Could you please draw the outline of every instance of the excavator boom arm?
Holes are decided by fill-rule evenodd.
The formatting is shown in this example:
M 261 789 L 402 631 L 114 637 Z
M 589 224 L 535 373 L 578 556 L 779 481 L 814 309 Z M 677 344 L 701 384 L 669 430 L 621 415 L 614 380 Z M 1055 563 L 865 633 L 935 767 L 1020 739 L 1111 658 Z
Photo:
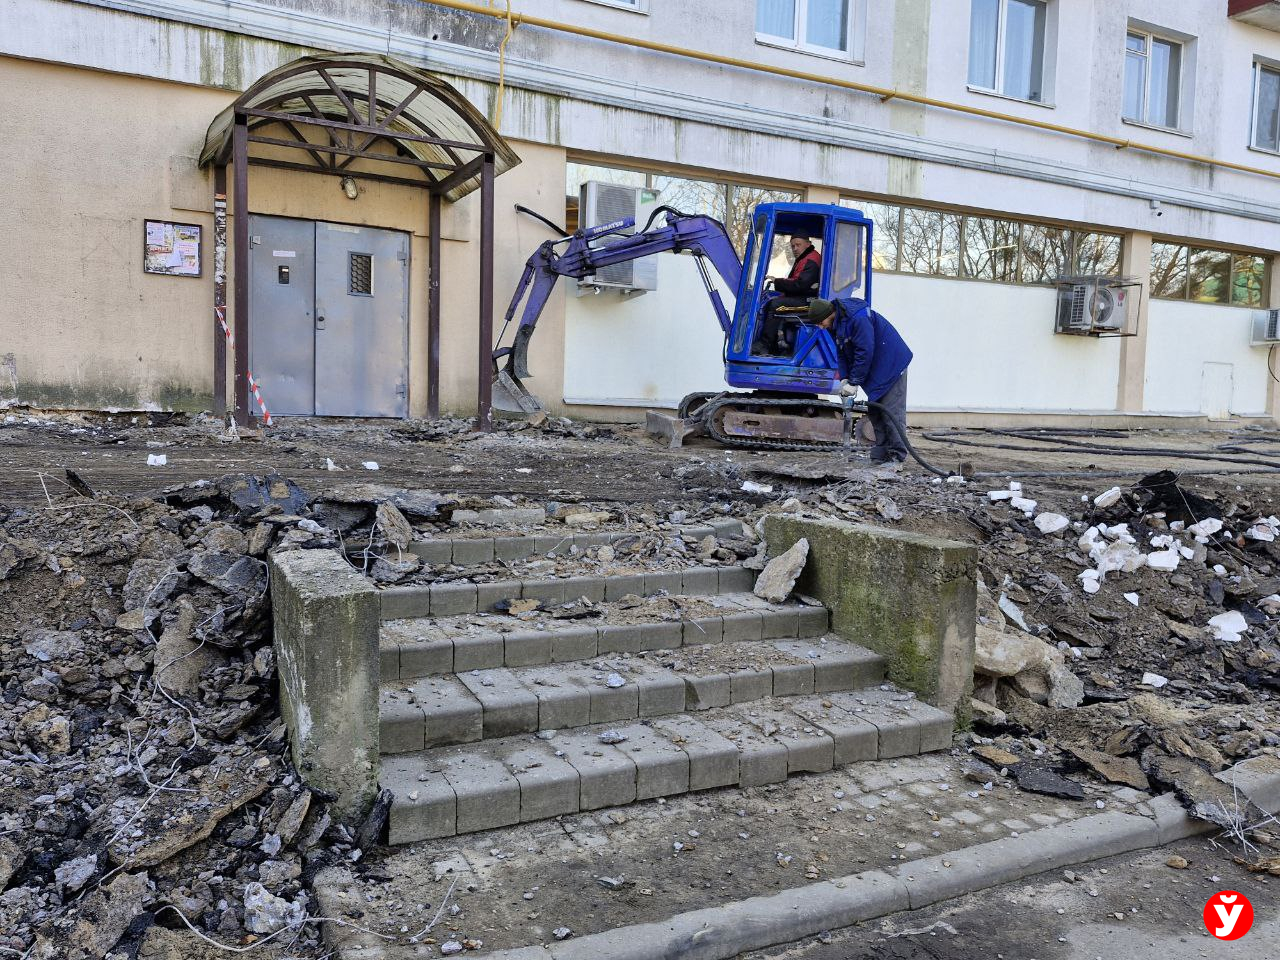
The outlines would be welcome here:
M 684 214 L 665 207 L 654 213 L 650 225 L 660 212 L 665 214 L 665 223 L 601 244 L 600 239 L 630 228 L 635 220 L 627 219 L 578 232 L 571 236 L 562 254 L 555 251 L 565 240 L 545 241 L 529 259 L 505 314 L 503 332 L 520 310 L 520 320 L 511 346 L 494 349 L 495 372 L 501 359 L 506 358 L 505 373 L 516 379 L 527 376 L 527 346 L 540 316 L 559 278 L 564 276 L 580 279 L 593 275 L 601 268 L 664 252 L 687 252 L 709 261 L 717 273 L 735 294 L 739 287 L 742 265 L 724 226 L 712 217 Z M 732 321 L 717 291 L 708 283 L 708 293 L 722 331 L 728 335 Z

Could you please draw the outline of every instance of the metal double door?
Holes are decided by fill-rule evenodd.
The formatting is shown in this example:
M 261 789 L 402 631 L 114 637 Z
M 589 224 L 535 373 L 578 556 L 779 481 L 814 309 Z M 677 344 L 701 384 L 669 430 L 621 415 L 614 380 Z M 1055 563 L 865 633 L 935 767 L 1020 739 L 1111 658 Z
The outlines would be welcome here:
M 397 231 L 278 217 L 252 216 L 250 223 L 250 367 L 272 414 L 367 417 L 407 417 L 408 411 L 409 234 Z

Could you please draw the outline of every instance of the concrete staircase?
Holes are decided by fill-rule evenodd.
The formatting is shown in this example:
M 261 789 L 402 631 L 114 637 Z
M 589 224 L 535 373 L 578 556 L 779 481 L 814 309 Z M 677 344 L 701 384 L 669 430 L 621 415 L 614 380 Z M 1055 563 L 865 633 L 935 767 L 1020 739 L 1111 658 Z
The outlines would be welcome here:
M 741 567 L 691 567 L 655 573 L 396 588 L 382 592 L 380 727 L 382 787 L 393 792 L 389 841 L 396 844 L 449 836 L 703 789 L 766 784 L 863 760 L 905 756 L 949 747 L 953 717 L 883 684 L 884 664 L 880 656 L 829 633 L 828 610 L 799 603 L 771 605 L 750 594 L 755 573 Z M 533 630 L 505 615 L 476 618 L 506 600 L 536 599 L 559 605 L 583 597 L 602 605 L 603 616 Z M 639 597 L 680 597 L 683 619 L 645 619 Z

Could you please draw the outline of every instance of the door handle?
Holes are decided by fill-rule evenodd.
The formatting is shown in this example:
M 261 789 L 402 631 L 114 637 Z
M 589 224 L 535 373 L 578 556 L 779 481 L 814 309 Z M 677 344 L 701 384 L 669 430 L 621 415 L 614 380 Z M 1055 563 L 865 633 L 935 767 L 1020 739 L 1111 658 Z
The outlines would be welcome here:
M 316 317 L 316 325 L 317 329 L 325 329 L 325 317 L 321 315 Z

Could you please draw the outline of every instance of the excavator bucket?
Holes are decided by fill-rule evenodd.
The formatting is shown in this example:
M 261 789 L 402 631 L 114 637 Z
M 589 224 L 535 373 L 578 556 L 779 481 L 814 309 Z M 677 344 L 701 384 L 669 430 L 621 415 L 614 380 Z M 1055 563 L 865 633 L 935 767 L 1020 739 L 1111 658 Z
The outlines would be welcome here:
M 499 368 L 492 384 L 492 407 L 498 411 L 520 415 L 527 415 L 541 412 L 543 408 L 539 400 L 525 388 L 520 379 L 504 368 Z

